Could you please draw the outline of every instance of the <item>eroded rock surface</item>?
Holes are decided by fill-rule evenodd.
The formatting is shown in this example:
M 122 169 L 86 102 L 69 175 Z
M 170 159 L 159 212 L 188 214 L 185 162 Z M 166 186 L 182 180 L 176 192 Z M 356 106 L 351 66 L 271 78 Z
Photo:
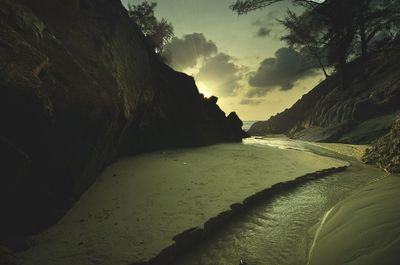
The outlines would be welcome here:
M 388 50 L 372 55 L 364 60 L 358 59 L 348 64 L 348 74 L 351 78 L 347 89 L 342 89 L 340 79 L 337 75 L 333 75 L 322 82 L 305 95 L 290 108 L 270 118 L 269 120 L 255 123 L 248 132 L 251 135 L 285 134 L 298 139 L 325 142 L 360 143 L 369 143 L 386 134 L 390 129 L 391 125 L 400 109 L 398 102 L 400 102 L 400 70 L 398 63 L 400 57 L 399 42 Z
M 394 124 L 390 132 L 375 143 L 372 148 L 366 150 L 366 152 L 363 158 L 364 161 L 370 164 L 378 165 L 380 167 L 392 173 L 400 173 L 400 117 Z
M 174 146 L 196 146 L 225 141 L 241 141 L 242 134 L 237 122 L 232 123 L 215 103 L 200 95 L 192 77 L 176 72 L 162 63 L 148 46 L 143 36 L 129 18 L 120 1 L 116 0 L 1 0 L 0 6 L 0 118 L 1 122 L 0 147 L 2 170 L 0 180 L 0 236 L 17 233 L 24 234 L 35 232 L 56 221 L 79 197 L 91 184 L 107 164 L 119 155 L 134 154 Z

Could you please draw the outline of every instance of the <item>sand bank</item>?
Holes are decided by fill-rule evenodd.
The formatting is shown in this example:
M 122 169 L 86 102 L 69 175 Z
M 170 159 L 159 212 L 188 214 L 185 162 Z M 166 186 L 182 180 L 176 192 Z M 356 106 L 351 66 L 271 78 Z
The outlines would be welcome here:
M 342 155 L 355 158 L 360 161 L 361 161 L 361 159 L 365 153 L 366 149 L 370 147 L 369 145 L 354 145 L 350 144 L 330 143 L 322 143 L 312 142 L 314 143 L 310 143 L 310 144 L 324 148 Z
M 254 145 L 263 146 L 267 145 L 268 146 L 276 147 L 282 149 L 291 149 L 301 151 L 310 151 L 310 147 L 314 146 L 319 147 L 346 157 L 355 158 L 360 161 L 366 150 L 371 146 L 365 145 L 358 145 L 335 143 L 329 143 L 311 142 L 291 139 L 283 135 L 270 135 L 267 137 L 255 137 L 244 139 L 244 143 Z M 311 148 L 313 151 L 317 151 L 313 148 Z
M 240 144 L 221 144 L 195 149 L 171 150 L 122 159 L 107 168 L 96 182 L 58 224 L 33 239 L 36 245 L 26 252 L 19 254 L 23 264 L 57 265 L 70 264 L 88 265 L 92 264 L 123 265 L 150 260 L 173 243 L 174 236 L 194 227 L 202 227 L 208 220 L 229 209 L 232 204 L 241 202 L 248 197 L 275 184 L 292 180 L 305 174 L 328 168 L 346 166 L 346 162 L 296 150 L 283 150 L 267 146 L 259 146 Z
M 333 208 L 322 225 L 316 239 L 315 244 L 311 252 L 309 263 L 311 265 L 316 264 L 335 265 L 339 264 L 360 265 L 374 265 L 378 264 L 391 265 L 399 264 L 400 256 L 400 205 L 399 201 L 400 187 L 400 176 L 391 175 L 374 182 L 362 188 L 356 193 L 347 198 Z

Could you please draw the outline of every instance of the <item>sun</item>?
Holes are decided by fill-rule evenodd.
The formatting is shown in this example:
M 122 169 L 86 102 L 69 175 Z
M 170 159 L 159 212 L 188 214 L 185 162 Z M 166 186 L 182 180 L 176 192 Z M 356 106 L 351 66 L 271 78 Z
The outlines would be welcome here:
M 201 82 L 196 82 L 198 88 L 200 93 L 201 93 L 206 97 L 208 98 L 212 96 L 213 95 L 211 91 L 207 86 L 205 83 Z

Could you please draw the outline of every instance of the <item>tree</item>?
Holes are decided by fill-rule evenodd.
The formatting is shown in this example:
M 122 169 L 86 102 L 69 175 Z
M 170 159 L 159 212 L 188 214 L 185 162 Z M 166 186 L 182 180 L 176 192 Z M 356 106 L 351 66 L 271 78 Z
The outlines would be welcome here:
M 347 7 L 349 0 L 345 1 L 337 0 L 318 1 L 308 0 L 292 0 L 293 4 L 303 6 L 304 12 L 299 16 L 290 10 L 284 19 L 280 21 L 289 33 L 281 38 L 286 41 L 288 45 L 299 49 L 307 49 L 317 60 L 326 77 L 328 76 L 323 63 L 325 61 L 334 66 L 341 73 L 344 87 L 346 86 L 346 73 L 345 68 L 348 51 L 354 37 L 353 17 Z M 235 11 L 239 14 L 243 14 L 257 9 L 266 7 L 283 0 L 237 0 L 235 4 L 231 5 L 231 9 Z
M 236 12 L 240 15 L 245 14 L 249 12 L 264 8 L 276 3 L 280 2 L 285 0 L 237 0 L 235 3 L 230 6 L 231 9 Z M 302 6 L 307 8 L 314 7 L 320 4 L 320 1 L 306 0 L 292 0 L 293 4 Z
M 309 54 L 317 61 L 319 66 L 326 77 L 329 76 L 325 68 L 326 60 L 326 54 L 323 36 L 319 30 L 320 24 L 315 22 L 313 16 L 310 16 L 310 12 L 305 12 L 299 16 L 293 12 L 289 10 L 285 18 L 279 21 L 286 27 L 287 31 L 289 32 L 280 39 L 284 40 L 290 47 L 300 51 L 304 55 L 304 51 Z
M 357 7 L 354 11 L 357 23 L 356 25 L 359 37 L 360 49 L 361 50 L 360 55 L 364 58 L 367 54 L 371 41 L 379 34 L 384 34 L 388 36 L 387 42 L 389 42 L 395 38 L 399 31 L 400 17 L 400 2 L 397 0 L 351 0 L 355 3 L 352 4 Z
M 313 10 L 315 15 L 320 21 L 323 31 L 324 39 L 326 46 L 328 62 L 333 65 L 337 69 L 341 76 L 342 82 L 342 88 L 347 88 L 348 84 L 346 65 L 352 43 L 355 37 L 355 22 L 354 13 L 352 9 L 351 0 L 344 1 L 338 0 L 328 0 Z
M 329 64 L 334 66 L 341 73 L 342 77 L 343 87 L 347 86 L 346 65 L 349 55 L 365 57 L 367 55 L 371 40 L 380 33 L 385 32 L 394 36 L 398 36 L 398 31 L 400 22 L 400 1 L 395 0 L 290 0 L 293 4 L 303 6 L 304 12 L 299 16 L 289 10 L 287 15 L 281 22 L 288 31 L 288 34 L 282 37 L 290 46 L 301 48 L 306 47 L 319 61 L 322 68 L 323 68 L 321 56 L 325 56 Z M 240 15 L 258 9 L 267 7 L 282 0 L 238 0 L 229 7 Z
M 317 17 L 325 22 L 325 26 L 329 28 L 330 33 L 345 33 L 347 41 L 351 34 L 359 47 L 359 55 L 363 56 L 367 55 L 368 50 L 368 46 L 375 36 L 380 33 L 384 32 L 393 37 L 398 36 L 400 21 L 400 1 L 396 0 L 290 0 L 293 4 L 302 6 L 310 14 Z M 240 15 L 259 9 L 267 7 L 275 3 L 285 1 L 283 0 L 236 0 L 236 2 L 229 7 Z M 314 23 L 319 23 L 316 19 Z M 347 25 L 344 27 L 344 22 Z M 337 32 L 332 31 L 337 29 Z
M 159 21 L 155 16 L 154 11 L 157 6 L 157 3 L 153 2 L 150 3 L 146 1 L 140 4 L 128 6 L 128 15 L 144 34 L 154 49 L 157 54 L 162 54 L 164 46 L 173 38 L 174 34 L 174 30 L 172 24 L 163 18 Z

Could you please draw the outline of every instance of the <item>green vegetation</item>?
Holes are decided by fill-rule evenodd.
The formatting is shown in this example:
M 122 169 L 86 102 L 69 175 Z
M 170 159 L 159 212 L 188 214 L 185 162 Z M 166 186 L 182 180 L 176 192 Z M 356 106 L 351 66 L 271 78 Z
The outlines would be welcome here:
M 164 46 L 173 38 L 174 34 L 174 29 L 171 23 L 166 20 L 167 19 L 162 18 L 159 21 L 155 16 L 154 11 L 158 3 L 145 1 L 140 4 L 128 6 L 128 12 L 129 16 L 132 20 L 139 28 L 147 38 L 149 43 L 154 49 L 157 54 L 162 54 Z

